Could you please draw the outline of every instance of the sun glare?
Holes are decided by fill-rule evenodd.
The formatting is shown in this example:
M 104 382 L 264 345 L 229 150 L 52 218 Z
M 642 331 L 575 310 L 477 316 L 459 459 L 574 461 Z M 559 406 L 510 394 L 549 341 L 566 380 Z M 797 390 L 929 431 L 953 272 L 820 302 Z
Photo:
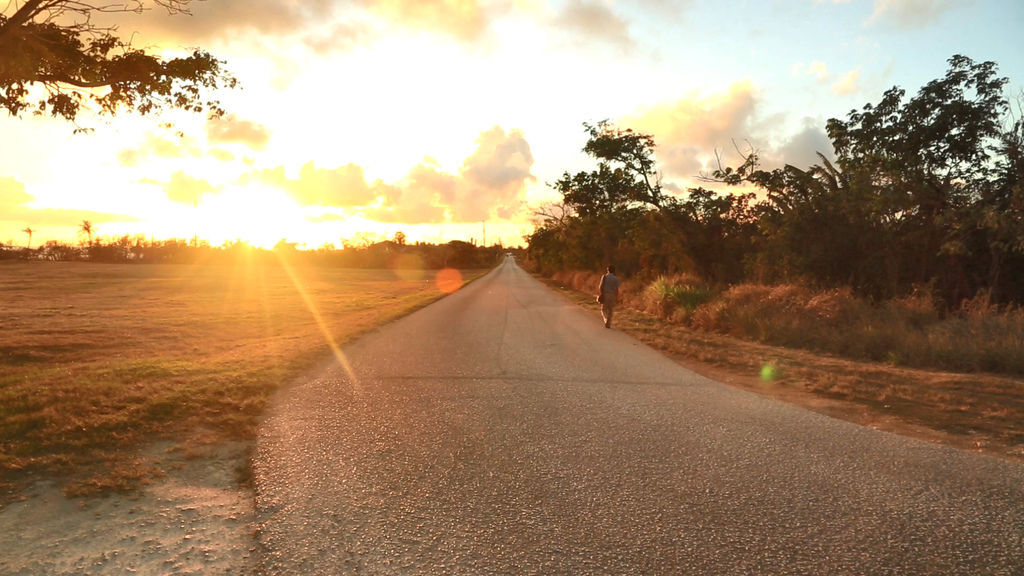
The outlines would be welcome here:
M 196 235 L 215 244 L 236 240 L 241 240 L 258 247 L 270 248 L 283 239 L 295 242 L 300 241 L 304 227 L 308 225 L 300 207 L 283 191 L 257 186 L 248 186 L 228 189 L 221 193 L 203 197 L 195 209 Z

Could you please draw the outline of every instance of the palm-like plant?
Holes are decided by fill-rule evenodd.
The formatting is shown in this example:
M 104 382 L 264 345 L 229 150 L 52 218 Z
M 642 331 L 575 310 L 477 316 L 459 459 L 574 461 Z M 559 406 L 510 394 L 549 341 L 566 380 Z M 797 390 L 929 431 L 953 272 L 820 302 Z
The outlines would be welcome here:
M 29 226 L 28 226 L 21 231 L 28 235 L 28 244 L 26 248 L 31 249 L 32 236 L 34 232 L 34 230 Z
M 88 220 L 83 220 L 80 226 L 80 231 L 88 236 L 88 245 L 91 246 L 92 244 L 92 236 L 94 229 L 92 223 Z

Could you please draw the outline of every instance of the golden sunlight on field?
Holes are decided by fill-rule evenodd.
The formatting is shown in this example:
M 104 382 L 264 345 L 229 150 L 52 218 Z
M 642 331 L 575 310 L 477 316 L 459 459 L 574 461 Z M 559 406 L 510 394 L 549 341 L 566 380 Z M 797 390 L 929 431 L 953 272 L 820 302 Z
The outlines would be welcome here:
M 0 309 L 4 338 L 0 352 L 0 484 L 17 482 L 27 471 L 76 471 L 83 490 L 126 487 L 146 476 L 144 464 L 125 461 L 133 452 L 125 449 L 176 432 L 185 434 L 199 427 L 230 438 L 250 434 L 270 392 L 331 352 L 343 362 L 340 345 L 354 336 L 441 297 L 433 272 L 296 267 L 239 261 L 231 265 L 156 266 L 77 263 L 0 264 L 0 295 L 7 304 Z M 100 467 L 126 471 L 100 481 L 88 476 Z M 445 290 L 458 289 L 449 279 Z

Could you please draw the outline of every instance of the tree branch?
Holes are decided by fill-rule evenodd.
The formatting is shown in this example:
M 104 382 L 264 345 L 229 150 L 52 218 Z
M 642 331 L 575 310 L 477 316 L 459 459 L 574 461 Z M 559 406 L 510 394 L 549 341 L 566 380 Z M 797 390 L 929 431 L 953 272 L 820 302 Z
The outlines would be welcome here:
M 46 83 L 61 83 L 70 85 L 77 88 L 89 89 L 105 87 L 117 82 L 117 80 L 104 80 L 89 82 L 67 76 L 53 75 L 38 75 L 36 81 Z

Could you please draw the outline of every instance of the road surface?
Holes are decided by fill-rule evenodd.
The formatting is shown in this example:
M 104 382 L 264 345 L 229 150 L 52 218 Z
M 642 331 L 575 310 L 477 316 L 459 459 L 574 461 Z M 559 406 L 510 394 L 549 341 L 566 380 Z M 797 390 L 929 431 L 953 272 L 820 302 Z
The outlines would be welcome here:
M 1024 574 L 1024 466 L 863 428 L 712 382 L 685 369 L 620 332 L 603 329 L 599 315 L 582 310 L 533 279 L 509 260 L 490 274 L 437 303 L 369 335 L 345 349 L 353 373 L 336 363 L 278 394 L 261 429 L 255 464 L 261 569 L 265 574 L 867 574 Z

